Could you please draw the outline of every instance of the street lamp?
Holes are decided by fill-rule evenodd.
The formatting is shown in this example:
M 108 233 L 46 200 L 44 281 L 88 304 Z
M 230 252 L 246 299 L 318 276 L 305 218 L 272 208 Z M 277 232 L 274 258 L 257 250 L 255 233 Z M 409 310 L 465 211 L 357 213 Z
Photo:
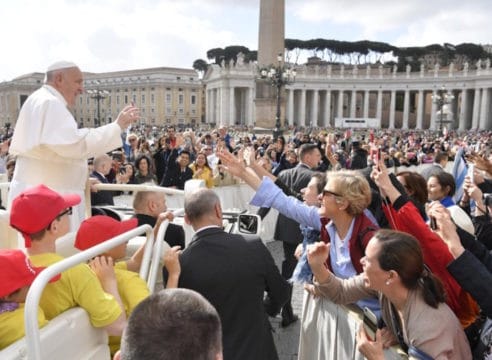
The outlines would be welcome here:
M 88 95 L 89 94 L 90 98 L 95 99 L 97 103 L 97 118 L 94 122 L 96 127 L 100 126 L 100 101 L 106 98 L 109 94 L 110 93 L 106 90 L 101 90 L 99 88 L 87 90 Z M 96 82 L 97 85 L 100 82 Z
M 441 87 L 441 88 L 436 94 L 432 95 L 432 99 L 434 103 L 438 106 L 440 115 L 439 122 L 439 130 L 442 135 L 443 125 L 443 123 L 449 123 L 453 121 L 451 120 L 444 120 L 444 105 L 450 104 L 453 100 L 454 99 L 454 95 L 447 91 L 446 90 L 444 86 Z
M 277 57 L 278 64 L 273 66 L 273 64 L 265 68 L 260 69 L 260 78 L 269 80 L 272 86 L 276 88 L 276 107 L 275 128 L 273 132 L 274 139 L 279 137 L 282 133 L 282 126 L 280 118 L 281 116 L 281 93 L 282 87 L 295 81 L 296 70 L 289 67 L 284 64 L 283 59 L 283 54 L 279 53 Z

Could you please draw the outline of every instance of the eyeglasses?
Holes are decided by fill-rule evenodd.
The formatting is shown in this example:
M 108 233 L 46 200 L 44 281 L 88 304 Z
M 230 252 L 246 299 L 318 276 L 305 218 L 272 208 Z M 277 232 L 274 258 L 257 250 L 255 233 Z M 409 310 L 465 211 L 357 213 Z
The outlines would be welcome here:
M 328 190 L 324 189 L 322 192 L 323 197 L 330 195 L 337 197 L 341 197 L 343 196 L 335 192 Z
M 128 142 L 134 142 L 138 140 L 134 138 L 132 138 L 128 140 L 130 141 Z
M 57 218 L 60 218 L 64 216 L 65 215 L 72 215 L 73 212 L 72 207 L 69 207 L 58 215 Z

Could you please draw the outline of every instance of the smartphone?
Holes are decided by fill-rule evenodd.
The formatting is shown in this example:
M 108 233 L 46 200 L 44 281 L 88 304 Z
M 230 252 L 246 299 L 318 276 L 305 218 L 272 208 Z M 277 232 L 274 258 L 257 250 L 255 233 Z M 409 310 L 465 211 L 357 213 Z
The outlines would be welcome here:
M 474 164 L 469 164 L 468 167 L 468 174 L 467 174 L 470 179 L 470 180 L 473 185 L 474 181 Z
M 363 326 L 368 338 L 372 341 L 376 341 L 376 332 L 378 328 L 378 321 L 376 316 L 369 308 L 365 307 L 363 309 Z
M 430 228 L 433 230 L 437 230 L 437 224 L 436 220 L 434 216 L 430 216 L 429 219 L 430 217 Z

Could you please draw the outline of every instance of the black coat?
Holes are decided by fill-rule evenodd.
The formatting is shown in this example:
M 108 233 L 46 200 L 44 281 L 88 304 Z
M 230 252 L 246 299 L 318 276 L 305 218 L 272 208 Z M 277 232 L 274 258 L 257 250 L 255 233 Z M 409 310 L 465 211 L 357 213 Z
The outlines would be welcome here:
M 110 205 L 114 205 L 113 195 L 113 191 L 99 191 L 97 192 L 91 192 L 91 206 Z M 101 183 L 109 183 L 106 177 L 95 171 L 93 171 L 90 176 L 90 177 L 98 179 Z
M 259 238 L 247 239 L 239 235 L 226 233 L 222 229 L 213 227 L 199 231 L 194 237 L 192 242 L 180 256 L 181 271 L 179 287 L 192 289 L 200 293 L 217 309 L 222 323 L 224 360 L 274 360 L 278 358 L 267 313 L 273 317 L 289 298 L 289 284 L 281 276 L 270 253 Z M 264 291 L 267 291 L 268 301 L 264 302 Z
M 164 237 L 164 241 L 168 243 L 171 247 L 179 245 L 183 250 L 185 247 L 185 233 L 183 227 L 172 223 L 169 223 Z M 135 214 L 134 216 L 138 221 L 138 226 L 142 225 L 147 224 L 153 227 L 155 226 L 157 219 L 151 216 L 143 214 Z
M 307 165 L 300 163 L 296 167 L 282 171 L 277 178 L 294 192 L 300 193 L 300 190 L 307 186 L 314 172 Z M 300 230 L 299 223 L 279 213 L 276 224 L 276 227 L 274 236 L 276 240 L 280 240 L 292 244 L 297 244 L 302 242 L 303 237 Z

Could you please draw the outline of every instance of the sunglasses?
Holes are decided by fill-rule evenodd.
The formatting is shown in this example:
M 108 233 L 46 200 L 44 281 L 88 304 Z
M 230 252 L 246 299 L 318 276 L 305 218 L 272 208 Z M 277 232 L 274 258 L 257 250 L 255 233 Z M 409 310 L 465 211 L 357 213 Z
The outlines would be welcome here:
M 335 197 L 341 197 L 343 196 L 337 193 L 329 190 L 324 189 L 322 192 L 323 197 L 330 195 L 334 196 Z

